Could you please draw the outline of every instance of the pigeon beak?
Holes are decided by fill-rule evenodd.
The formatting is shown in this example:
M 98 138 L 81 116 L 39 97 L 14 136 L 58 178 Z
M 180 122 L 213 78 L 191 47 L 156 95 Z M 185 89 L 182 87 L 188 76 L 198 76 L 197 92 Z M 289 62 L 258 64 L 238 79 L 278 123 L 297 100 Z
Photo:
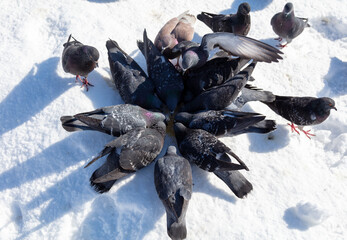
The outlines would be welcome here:
M 331 108 L 336 110 L 334 111 L 337 111 L 337 108 L 334 106 Z
M 97 60 L 95 63 L 95 67 L 99 67 Z

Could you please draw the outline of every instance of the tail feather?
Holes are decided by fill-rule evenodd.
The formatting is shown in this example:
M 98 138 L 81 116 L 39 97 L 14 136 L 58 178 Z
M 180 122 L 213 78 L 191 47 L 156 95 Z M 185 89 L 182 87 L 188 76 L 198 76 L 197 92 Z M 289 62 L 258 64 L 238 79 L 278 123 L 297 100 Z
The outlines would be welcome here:
M 268 102 L 272 102 L 274 101 L 276 97 L 272 92 L 268 91 L 264 91 L 261 89 L 255 87 L 248 84 L 246 84 L 246 85 L 242 90 L 242 94 L 238 97 L 235 99 L 234 103 L 238 108 L 242 108 L 247 102 L 254 101 Z
M 268 133 L 276 129 L 276 122 L 273 120 L 264 120 L 260 122 L 253 125 L 246 129 L 247 132 L 252 133 Z
M 180 221 L 182 222 L 174 222 L 167 230 L 169 235 L 171 239 L 185 239 L 187 235 L 187 231 L 185 221 Z
M 213 18 L 210 16 L 211 15 L 205 12 L 200 12 L 202 13 L 197 15 L 197 19 L 201 21 L 206 24 L 209 28 L 212 28 L 213 26 L 212 27 L 213 23 Z
M 91 130 L 93 129 L 86 124 L 80 121 L 73 116 L 63 116 L 60 118 L 62 125 L 62 126 L 66 131 L 71 132 L 78 131 Z
M 224 182 L 238 198 L 242 198 L 246 196 L 253 188 L 252 184 L 238 171 L 214 171 L 214 174 Z

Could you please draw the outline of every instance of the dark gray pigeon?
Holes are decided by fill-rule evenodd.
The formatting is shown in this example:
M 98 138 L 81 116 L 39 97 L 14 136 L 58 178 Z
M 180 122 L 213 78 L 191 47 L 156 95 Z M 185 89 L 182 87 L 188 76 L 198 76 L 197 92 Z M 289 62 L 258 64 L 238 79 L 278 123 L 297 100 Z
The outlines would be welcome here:
M 179 52 L 182 54 L 182 60 L 181 67 L 184 72 L 188 69 L 197 68 L 204 65 L 208 61 L 210 53 L 213 49 L 218 47 L 223 50 L 234 56 L 238 56 L 242 58 L 248 59 L 252 59 L 256 61 L 263 62 L 278 62 L 278 60 L 283 58 L 278 54 L 282 54 L 282 52 L 276 48 L 257 40 L 244 36 L 236 35 L 233 33 L 221 32 L 217 32 L 204 35 L 199 46 L 188 41 L 184 41 L 177 44 L 172 50 L 174 53 Z M 187 45 L 191 46 L 193 47 L 187 47 Z
M 156 92 L 161 100 L 167 105 L 168 109 L 172 112 L 174 111 L 177 105 L 180 100 L 182 92 L 184 88 L 183 82 L 182 78 L 180 74 L 166 57 L 162 55 L 160 51 L 156 48 L 152 42 L 147 36 L 146 30 L 144 30 L 143 38 L 143 42 L 139 41 L 137 43 L 138 47 L 141 51 L 145 58 L 147 63 L 147 71 L 149 76 L 154 82 L 156 88 Z
M 176 148 L 173 146 L 169 146 L 166 155 L 158 160 L 155 165 L 154 174 L 154 181 L 157 193 L 166 210 L 167 222 L 167 232 L 171 239 L 185 239 L 187 234 L 186 223 L 185 218 L 188 207 L 189 201 L 191 199 L 192 191 L 192 173 L 190 164 L 187 159 L 181 157 L 176 154 Z
M 156 46 L 158 50 L 162 52 L 167 58 L 172 59 L 176 57 L 172 52 L 172 48 L 179 42 L 184 41 L 192 41 L 194 34 L 194 25 L 196 20 L 195 16 L 189 14 L 187 11 L 168 21 L 161 29 L 158 33 L 154 41 L 154 45 Z
M 122 134 L 126 133 L 133 129 L 138 128 L 143 128 L 150 127 L 155 124 L 161 121 L 165 121 L 165 116 L 159 112 L 152 112 L 138 106 L 129 104 L 121 104 L 112 106 L 100 108 L 93 111 L 81 113 L 77 114 L 73 116 L 62 116 L 60 120 L 61 120 L 63 128 L 67 131 L 71 132 L 76 131 L 91 130 L 95 130 L 109 134 L 114 136 L 118 136 Z
M 240 71 L 240 69 L 246 65 L 249 61 L 249 59 L 245 59 L 239 58 L 235 59 L 223 58 L 214 58 L 201 67 L 193 69 L 187 70 L 183 76 L 185 86 L 185 90 L 188 90 L 195 96 L 199 95 L 202 92 L 214 86 L 220 85 Z
M 235 100 L 242 89 L 246 84 L 250 77 L 253 71 L 256 64 L 257 63 L 253 62 L 243 70 L 238 73 L 230 79 L 226 81 L 222 84 L 218 86 L 213 87 L 206 90 L 197 96 L 191 101 L 187 103 L 182 107 L 180 111 L 189 112 L 194 112 L 200 110 L 222 110 L 229 106 Z
M 230 14 L 226 15 L 222 14 L 215 14 L 204 12 L 200 12 L 202 13 L 197 15 L 197 19 L 203 22 L 214 32 L 228 32 L 246 36 L 249 31 L 251 26 L 250 11 L 251 10 L 250 5 L 246 2 L 239 4 L 238 10 L 236 14 Z
M 275 100 L 271 102 L 263 102 L 267 105 L 275 112 L 292 123 L 290 124 L 292 131 L 296 131 L 299 135 L 299 132 L 296 128 L 294 124 L 298 125 L 298 127 L 308 138 L 315 135 L 310 133 L 310 130 L 306 131 L 302 130 L 304 126 L 315 125 L 319 124 L 326 120 L 329 117 L 331 109 L 336 109 L 334 100 L 330 98 L 324 97 L 320 98 L 310 97 L 302 97 L 280 96 L 276 96 Z
M 187 127 L 193 129 L 202 129 L 216 136 L 221 136 L 226 134 L 231 135 L 237 135 L 242 133 L 253 132 L 265 133 L 274 130 L 276 125 L 273 120 L 268 120 L 267 124 L 265 124 L 265 128 L 257 127 L 257 123 L 263 122 L 266 116 L 256 113 L 244 112 L 225 110 L 221 110 L 217 111 L 213 110 L 199 112 L 194 114 L 186 112 L 181 112 L 176 115 L 175 118 L 176 121 L 182 123 Z
M 180 152 L 184 157 L 193 162 L 199 167 L 204 170 L 211 172 L 218 171 L 225 171 L 245 169 L 248 170 L 247 166 L 245 164 L 237 155 L 232 152 L 230 148 L 223 143 L 217 139 L 217 137 L 208 132 L 204 130 L 198 129 L 191 129 L 187 128 L 181 123 L 175 123 L 174 129 Z M 240 163 L 238 164 L 232 163 L 229 155 L 236 159 Z M 230 161 L 225 160 L 229 159 Z
M 67 42 L 63 44 L 64 48 L 62 55 L 62 65 L 65 72 L 70 73 L 76 75 L 76 82 L 78 78 L 83 83 L 82 87 L 85 86 L 88 92 L 88 86 L 94 86 L 88 82 L 87 77 L 90 72 L 94 70 L 94 68 L 98 66 L 99 53 L 97 49 L 91 46 L 85 45 L 78 41 L 70 35 Z M 70 41 L 72 37 L 75 41 Z M 80 76 L 84 77 L 82 80 Z
M 300 18 L 295 16 L 294 11 L 294 7 L 292 3 L 288 2 L 284 7 L 283 11 L 275 14 L 271 19 L 271 23 L 273 30 L 279 37 L 277 40 L 282 41 L 282 39 L 286 39 L 286 43 L 285 45 L 279 44 L 278 46 L 283 48 L 295 38 L 302 33 L 305 27 L 311 27 L 308 23 L 308 19 L 306 18 Z
M 106 155 L 112 154 L 112 152 L 117 150 L 120 151 L 119 159 L 114 169 L 109 172 L 105 171 L 105 176 L 98 173 L 98 177 L 92 180 L 93 183 L 102 183 L 116 180 L 130 173 L 135 172 L 147 166 L 158 156 L 162 149 L 166 132 L 166 126 L 164 122 L 159 122 L 149 128 L 137 128 L 119 137 L 105 145 L 104 149 L 100 152 L 98 156 L 91 160 L 85 167 L 87 167 L 100 158 Z
M 125 52 L 120 48 L 116 41 L 112 40 L 109 40 L 105 43 L 108 50 L 108 56 L 112 77 L 118 90 L 120 95 L 125 103 L 137 105 L 147 109 L 163 109 L 164 105 L 155 94 L 155 87 L 153 82 L 146 74 L 136 62 Z

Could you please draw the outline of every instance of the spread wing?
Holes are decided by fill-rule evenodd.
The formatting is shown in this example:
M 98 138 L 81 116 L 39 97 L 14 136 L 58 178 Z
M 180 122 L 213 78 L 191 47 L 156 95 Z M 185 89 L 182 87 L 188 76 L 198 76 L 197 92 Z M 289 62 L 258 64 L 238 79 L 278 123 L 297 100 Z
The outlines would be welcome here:
M 267 44 L 257 40 L 248 37 L 237 35 L 233 33 L 221 32 L 216 33 L 206 34 L 202 39 L 201 45 L 204 51 L 210 51 L 215 48 L 218 47 L 222 49 L 227 52 L 229 52 L 233 55 L 243 57 L 241 58 L 253 59 L 260 62 L 278 62 L 278 60 L 283 58 L 278 54 L 283 54 L 280 50 Z

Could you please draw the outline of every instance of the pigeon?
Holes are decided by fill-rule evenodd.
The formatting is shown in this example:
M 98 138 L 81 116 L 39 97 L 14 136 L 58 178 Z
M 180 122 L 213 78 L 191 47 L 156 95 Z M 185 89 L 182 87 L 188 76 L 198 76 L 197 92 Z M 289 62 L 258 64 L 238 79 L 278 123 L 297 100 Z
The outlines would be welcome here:
M 160 100 L 155 94 L 155 87 L 153 82 L 146 74 L 136 62 L 125 52 L 120 48 L 116 41 L 112 40 L 109 40 L 105 43 L 108 50 L 108 56 L 112 77 L 118 90 L 121 97 L 125 103 L 137 105 L 147 109 L 163 109 L 164 105 Z
M 62 55 L 62 65 L 65 72 L 70 73 L 76 75 L 76 82 L 78 78 L 83 83 L 82 87 L 85 86 L 88 92 L 88 86 L 94 86 L 88 82 L 87 77 L 89 73 L 93 71 L 95 67 L 98 67 L 99 52 L 96 48 L 91 46 L 85 45 L 78 41 L 70 34 L 67 42 L 63 44 L 64 48 Z M 84 77 L 84 79 L 81 79 L 80 75 Z M 70 41 L 72 37 L 74 41 Z
M 183 82 L 182 78 L 180 74 L 166 57 L 162 55 L 152 42 L 147 36 L 146 30 L 144 30 L 143 37 L 143 42 L 137 41 L 138 48 L 140 49 L 146 60 L 147 64 L 147 71 L 150 78 L 154 81 L 156 92 L 161 100 L 167 105 L 169 111 L 173 112 L 177 105 L 180 100 L 182 92 L 184 88 Z
M 200 12 L 202 13 L 197 15 L 197 19 L 203 22 L 214 32 L 227 32 L 234 33 L 240 35 L 246 36 L 249 31 L 251 26 L 250 11 L 250 5 L 246 2 L 239 4 L 238 10 L 236 14 L 230 14 L 226 15 L 222 14 L 215 14 L 204 12 Z
M 183 76 L 185 87 L 185 89 L 190 91 L 195 97 L 207 89 L 211 88 L 211 87 L 223 84 L 224 82 L 232 77 L 242 69 L 249 61 L 249 59 L 235 58 L 237 59 L 221 58 L 214 58 L 201 67 L 188 71 L 187 70 Z
M 152 112 L 138 106 L 129 104 L 121 104 L 112 106 L 100 108 L 93 111 L 81 113 L 77 114 L 73 116 L 62 116 L 60 120 L 61 120 L 63 128 L 67 131 L 71 132 L 76 131 L 91 130 L 95 130 L 115 136 L 120 136 L 120 135 L 128 132 L 133 129 L 138 128 L 143 128 L 150 127 L 155 124 L 161 121 L 165 121 L 165 115 L 159 112 Z
M 166 126 L 164 122 L 159 122 L 149 128 L 136 128 L 106 144 L 103 150 L 84 167 L 86 168 L 103 156 L 112 154 L 112 151 L 120 150 L 119 158 L 114 160 L 117 162 L 115 168 L 109 172 L 105 171 L 105 175 L 99 176 L 91 181 L 94 183 L 102 183 L 120 179 L 126 175 L 137 171 L 147 166 L 158 156 L 162 149 L 166 132 Z
M 282 54 L 282 52 L 276 48 L 257 40 L 248 37 L 225 32 L 217 32 L 204 35 L 199 46 L 189 41 L 183 41 L 177 44 L 172 50 L 174 53 L 178 52 L 182 54 L 182 60 L 181 67 L 183 71 L 194 68 L 197 68 L 204 65 L 208 61 L 210 53 L 214 48 L 218 47 L 234 56 L 238 56 L 242 58 L 251 59 L 260 62 L 278 62 L 278 60 L 283 58 L 278 54 Z
M 248 132 L 248 128 L 253 126 L 258 123 L 263 121 L 266 117 L 262 115 L 257 113 L 244 112 L 225 110 L 221 110 L 217 111 L 213 110 L 199 112 L 194 114 L 186 112 L 181 112 L 176 115 L 175 118 L 176 121 L 182 123 L 187 127 L 193 129 L 202 129 L 216 136 L 221 136 L 227 134 L 232 135 L 236 135 Z M 275 129 L 276 123 L 272 120 L 267 120 L 271 122 L 267 124 L 268 128 L 260 128 L 258 132 L 263 133 L 269 132 Z M 256 132 L 256 127 L 250 128 L 250 132 Z
M 319 124 L 326 120 L 329 117 L 331 109 L 336 109 L 334 100 L 330 98 L 326 97 L 317 98 L 315 97 L 303 97 L 281 96 L 276 96 L 275 100 L 271 102 L 263 102 L 268 106 L 276 113 L 287 120 L 291 122 L 291 124 L 287 123 L 291 128 L 292 132 L 294 131 L 300 134 L 296 128 L 294 124 L 298 125 L 299 130 L 301 130 L 308 138 L 315 135 L 310 133 L 310 130 L 306 131 L 302 129 L 304 126 L 315 125 Z
M 187 11 L 168 21 L 161 29 L 158 33 L 154 41 L 154 44 L 161 53 L 165 56 L 170 59 L 178 57 L 172 53 L 172 49 L 178 42 L 185 41 L 192 41 L 194 34 L 194 25 L 196 20 L 195 16 L 190 14 Z
M 229 106 L 235 100 L 242 89 L 246 84 L 250 77 L 256 65 L 256 62 L 252 62 L 251 64 L 246 67 L 243 71 L 241 71 L 221 85 L 217 86 L 211 88 L 206 90 L 196 97 L 191 101 L 186 104 L 179 110 L 185 112 L 194 112 L 200 110 L 222 110 Z
M 232 152 L 230 148 L 223 143 L 217 139 L 217 137 L 206 131 L 201 129 L 191 129 L 187 128 L 181 123 L 176 122 L 174 125 L 174 129 L 178 145 L 180 152 L 184 157 L 193 162 L 199 167 L 204 170 L 211 172 L 218 171 L 225 171 L 245 169 L 248 170 L 248 168 L 245 164 L 236 154 Z M 236 159 L 240 163 L 238 164 L 232 163 L 230 159 L 229 155 Z
M 154 179 L 156 191 L 166 210 L 167 222 L 167 232 L 171 239 L 185 239 L 187 234 L 185 218 L 188 207 L 189 201 L 191 199 L 192 191 L 192 173 L 190 164 L 188 160 L 176 154 L 176 147 L 172 146 L 169 146 L 166 155 L 158 160 L 155 165 L 154 172 Z
M 308 19 L 306 18 L 300 18 L 295 16 L 294 11 L 294 7 L 292 3 L 288 2 L 284 7 L 283 11 L 275 14 L 272 18 L 271 20 L 271 24 L 274 32 L 280 37 L 275 40 L 277 40 L 282 41 L 283 37 L 286 41 L 286 45 L 279 44 L 278 46 L 282 48 L 284 47 L 303 32 L 305 27 L 311 27 L 308 23 Z

